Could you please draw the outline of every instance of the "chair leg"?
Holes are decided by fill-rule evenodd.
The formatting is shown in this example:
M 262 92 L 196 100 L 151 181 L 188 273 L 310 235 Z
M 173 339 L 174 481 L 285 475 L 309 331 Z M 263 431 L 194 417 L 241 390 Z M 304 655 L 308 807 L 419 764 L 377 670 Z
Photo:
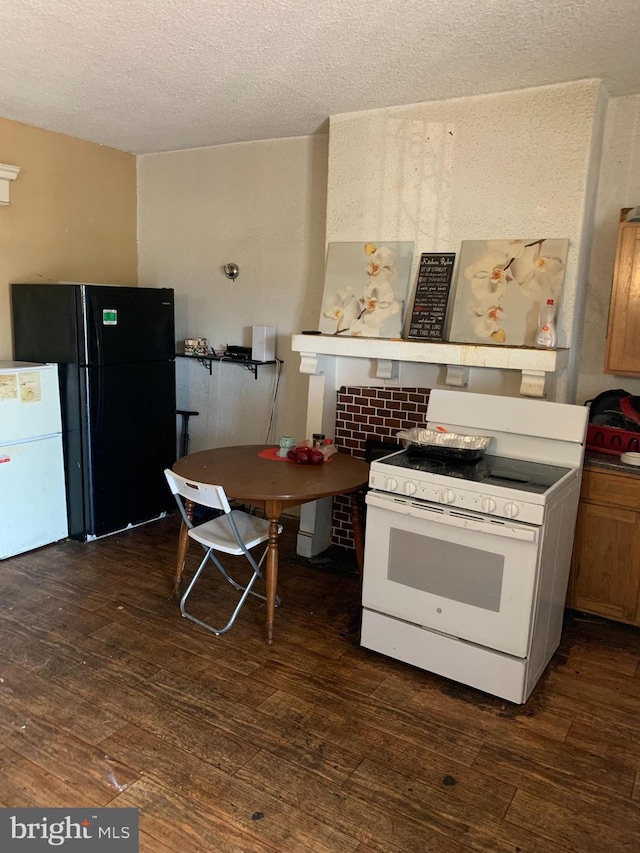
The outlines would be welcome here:
M 224 634 L 232 627 L 249 594 L 253 595 L 266 601 L 265 596 L 251 590 L 257 578 L 263 579 L 260 567 L 266 555 L 266 550 L 258 564 L 251 557 L 250 562 L 254 568 L 254 572 L 246 586 L 240 585 L 229 575 L 215 555 L 212 549 L 207 549 L 204 557 L 180 601 L 180 611 L 183 616 L 216 635 Z M 230 584 L 239 591 L 242 591 L 242 595 L 229 620 L 223 628 L 216 628 L 201 620 L 186 611 L 186 602 L 206 564 L 210 558 L 215 566 Z M 280 604 L 279 597 L 276 604 Z

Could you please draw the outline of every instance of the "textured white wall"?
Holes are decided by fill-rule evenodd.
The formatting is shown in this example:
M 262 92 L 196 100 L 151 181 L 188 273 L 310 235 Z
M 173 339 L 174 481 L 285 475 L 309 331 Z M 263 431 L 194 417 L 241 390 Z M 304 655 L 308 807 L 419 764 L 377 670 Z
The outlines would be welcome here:
M 584 343 L 578 385 L 578 402 L 582 402 L 609 388 L 623 388 L 640 395 L 640 379 L 603 374 L 609 306 L 615 257 L 618 224 L 621 208 L 640 205 L 640 95 L 611 99 L 608 109 L 595 216 L 595 225 L 588 284 L 584 333 Z
M 557 399 L 573 401 L 578 370 L 584 294 L 579 282 L 585 280 L 591 233 L 590 214 L 595 193 L 604 120 L 604 97 L 600 83 L 595 80 L 512 92 L 333 116 L 330 122 L 327 212 L 327 241 L 414 240 L 415 252 L 412 285 L 415 281 L 416 259 L 424 251 L 459 251 L 462 240 L 514 237 L 568 237 L 570 248 L 558 320 L 559 345 L 572 347 L 570 366 L 550 394 Z M 487 370 L 472 370 L 470 388 L 508 394 L 517 388 L 511 376 L 497 377 Z M 435 367 L 428 380 L 439 382 Z
M 173 287 L 176 293 L 176 339 L 205 336 L 217 350 L 227 344 L 251 345 L 252 325 L 273 325 L 278 329 L 277 356 L 285 360 L 280 386 L 277 422 L 273 434 L 289 433 L 302 438 L 306 419 L 306 378 L 299 375 L 299 358 L 290 351 L 291 334 L 317 325 L 324 275 L 324 231 L 326 188 L 327 136 L 254 142 L 139 157 L 138 184 L 139 284 Z M 200 416 L 191 420 L 191 451 L 230 444 L 265 443 L 276 368 L 260 367 L 257 381 L 240 365 L 214 363 L 212 376 L 196 362 L 177 359 L 178 407 L 200 411 Z M 241 273 L 234 284 L 223 275 L 222 266 L 228 262 L 238 263 Z

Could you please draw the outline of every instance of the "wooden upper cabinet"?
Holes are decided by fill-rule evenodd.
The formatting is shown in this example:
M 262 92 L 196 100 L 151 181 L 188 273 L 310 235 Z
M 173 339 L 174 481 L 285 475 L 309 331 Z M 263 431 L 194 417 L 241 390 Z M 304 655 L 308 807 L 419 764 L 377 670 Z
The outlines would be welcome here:
M 610 305 L 605 366 L 605 372 L 625 376 L 640 376 L 640 222 L 623 222 L 619 224 L 616 257 Z M 626 216 L 627 208 L 621 213 Z

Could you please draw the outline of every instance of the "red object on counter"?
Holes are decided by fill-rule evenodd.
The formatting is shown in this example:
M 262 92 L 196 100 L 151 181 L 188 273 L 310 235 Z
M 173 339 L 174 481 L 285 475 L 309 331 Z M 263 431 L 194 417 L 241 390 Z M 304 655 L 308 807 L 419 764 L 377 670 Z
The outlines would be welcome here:
M 626 452 L 640 452 L 640 433 L 633 432 L 612 427 L 606 427 L 590 423 L 587 430 L 586 447 L 589 450 L 617 456 Z

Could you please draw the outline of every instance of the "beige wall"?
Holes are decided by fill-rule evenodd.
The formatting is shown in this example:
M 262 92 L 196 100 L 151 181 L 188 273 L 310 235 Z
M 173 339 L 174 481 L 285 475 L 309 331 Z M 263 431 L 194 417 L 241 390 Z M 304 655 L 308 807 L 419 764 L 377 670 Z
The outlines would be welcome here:
M 187 337 L 205 337 L 218 351 L 228 344 L 250 345 L 252 325 L 271 325 L 277 328 L 277 354 L 284 362 L 271 438 L 275 443 L 280 432 L 303 438 L 305 429 L 307 377 L 299 374 L 300 357 L 290 351 L 292 333 L 317 328 L 324 278 L 324 226 L 326 206 L 327 136 L 315 136 L 252 142 L 139 157 L 139 285 L 174 287 L 176 299 L 176 336 L 179 341 Z M 214 363 L 211 375 L 200 363 L 178 358 L 176 367 L 178 407 L 201 412 L 190 424 L 191 450 L 234 444 L 266 443 L 276 374 L 274 366 L 260 368 L 257 379 L 239 364 Z M 232 261 L 241 269 L 235 283 L 224 277 L 222 266 Z
M 11 205 L 0 209 L 0 360 L 10 360 L 13 354 L 11 328 L 9 282 L 14 281 L 82 281 L 137 285 L 136 209 L 136 156 L 98 145 L 0 118 L 0 162 L 21 167 L 17 180 L 10 182 Z

